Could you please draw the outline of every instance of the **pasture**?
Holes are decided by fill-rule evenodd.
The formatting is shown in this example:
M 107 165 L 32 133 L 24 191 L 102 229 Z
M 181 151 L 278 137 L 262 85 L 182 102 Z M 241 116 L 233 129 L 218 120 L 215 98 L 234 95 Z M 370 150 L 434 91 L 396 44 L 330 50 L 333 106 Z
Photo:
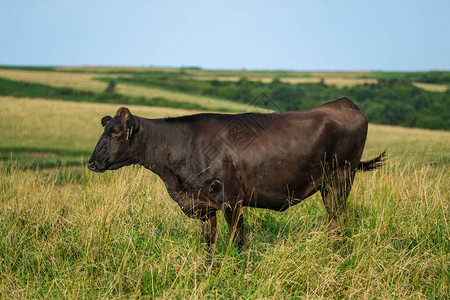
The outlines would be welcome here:
M 80 90 L 85 90 L 97 92 L 102 92 L 106 87 L 108 83 L 96 79 L 102 77 L 102 74 L 95 73 L 73 72 L 37 71 L 11 70 L 4 70 L 0 69 L 0 78 L 4 78 L 13 80 L 20 81 L 44 84 L 54 87 L 68 87 Z M 117 92 L 127 96 L 138 97 L 146 97 L 170 99 L 179 102 L 193 104 L 200 104 L 205 107 L 218 110 L 223 109 L 237 111 L 241 111 L 245 109 L 247 105 L 229 101 L 219 100 L 209 97 L 195 96 L 170 90 L 153 87 L 149 87 L 137 86 L 124 83 L 120 83 L 117 87 Z M 109 78 L 115 78 L 120 75 L 107 73 Z M 129 75 L 120 74 L 121 77 Z
M 221 213 L 218 217 L 218 242 L 216 252 L 210 256 L 202 239 L 199 221 L 187 218 L 167 193 L 162 182 L 151 172 L 137 166 L 99 174 L 89 172 L 84 165 L 101 133 L 100 118 L 108 114 L 113 115 L 120 105 L 6 97 L 0 97 L 0 127 L 2 131 L 0 138 L 0 292 L 1 298 L 162 298 L 277 299 L 304 298 L 449 298 L 449 259 L 450 132 L 371 125 L 363 159 L 371 158 L 387 147 L 389 156 L 386 166 L 373 172 L 358 174 L 348 201 L 349 216 L 342 237 L 329 240 L 327 230 L 327 215 L 320 196 L 316 195 L 282 213 L 250 208 L 244 210 L 244 220 L 248 238 L 248 248 L 240 254 L 228 241 L 228 228 Z M 150 118 L 181 115 L 195 112 L 185 110 L 137 106 L 129 106 L 133 114 Z

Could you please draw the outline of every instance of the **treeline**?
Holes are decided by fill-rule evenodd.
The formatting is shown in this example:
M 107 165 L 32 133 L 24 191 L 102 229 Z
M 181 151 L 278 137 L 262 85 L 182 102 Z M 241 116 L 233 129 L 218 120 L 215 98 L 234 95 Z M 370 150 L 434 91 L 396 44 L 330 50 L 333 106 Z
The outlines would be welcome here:
M 450 90 L 444 93 L 426 91 L 412 85 L 413 81 L 440 83 L 450 82 L 450 72 L 387 73 L 383 72 L 385 79 L 379 78 L 377 83 L 351 86 L 351 87 L 339 87 L 331 85 L 326 85 L 322 82 L 316 83 L 288 84 L 275 79 L 270 83 L 265 83 L 258 81 L 252 81 L 242 78 L 238 81 L 196 80 L 190 78 L 181 72 L 155 72 L 140 74 L 133 73 L 133 77 L 114 79 L 132 84 L 161 87 L 201 95 L 213 96 L 219 98 L 234 100 L 240 102 L 249 103 L 259 94 L 264 91 L 279 108 L 285 110 L 298 110 L 310 108 L 341 97 L 347 97 L 353 100 L 367 116 L 370 122 L 374 123 L 433 129 L 439 129 L 450 130 Z
M 450 129 L 450 93 L 444 93 L 428 92 L 414 86 L 410 82 L 403 79 L 380 79 L 378 83 L 339 88 L 335 86 L 329 86 L 322 84 L 309 84 L 291 85 L 278 82 L 272 82 L 268 86 L 274 101 L 283 105 L 287 110 L 304 109 L 317 105 L 317 101 L 324 102 L 342 97 L 347 97 L 353 100 L 367 116 L 370 122 L 374 123 L 433 129 Z
M 430 83 L 450 85 L 450 71 L 429 71 L 427 72 L 376 72 L 370 73 L 363 78 L 387 79 L 400 79 L 408 81 L 417 82 Z

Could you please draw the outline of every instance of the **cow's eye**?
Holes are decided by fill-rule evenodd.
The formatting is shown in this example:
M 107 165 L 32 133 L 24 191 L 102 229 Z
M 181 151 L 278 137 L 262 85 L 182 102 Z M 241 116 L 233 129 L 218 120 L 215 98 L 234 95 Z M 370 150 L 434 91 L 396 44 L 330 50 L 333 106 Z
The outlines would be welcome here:
M 118 125 L 113 126 L 111 130 L 112 133 L 117 134 L 121 132 L 121 127 L 118 123 Z

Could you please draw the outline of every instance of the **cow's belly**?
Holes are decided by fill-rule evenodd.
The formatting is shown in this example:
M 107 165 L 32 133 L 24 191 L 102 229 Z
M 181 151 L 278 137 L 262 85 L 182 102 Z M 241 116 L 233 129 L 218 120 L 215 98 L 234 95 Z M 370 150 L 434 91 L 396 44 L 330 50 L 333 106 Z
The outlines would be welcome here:
M 243 184 L 246 195 L 246 205 L 261 208 L 267 208 L 277 210 L 283 210 L 298 203 L 311 195 L 321 188 L 323 172 L 321 159 L 323 155 L 311 155 L 305 156 L 301 159 L 290 157 L 283 160 L 277 159 L 270 159 L 252 168 L 245 172 Z
M 300 202 L 315 193 L 321 187 L 312 180 L 305 184 L 288 184 L 277 186 L 268 185 L 264 186 L 260 185 L 248 190 L 245 198 L 244 205 L 253 207 L 270 209 L 279 211 L 283 211 L 292 206 Z

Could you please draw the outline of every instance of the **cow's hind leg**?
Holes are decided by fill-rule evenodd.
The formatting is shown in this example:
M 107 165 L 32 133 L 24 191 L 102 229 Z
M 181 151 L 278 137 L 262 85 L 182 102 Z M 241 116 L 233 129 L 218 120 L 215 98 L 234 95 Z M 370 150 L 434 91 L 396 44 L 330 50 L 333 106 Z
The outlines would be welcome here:
M 351 172 L 349 167 L 345 167 L 347 168 L 334 170 L 328 172 L 321 190 L 321 194 L 326 208 L 329 215 L 329 224 L 332 234 L 340 234 L 340 228 L 345 222 L 347 212 L 346 203 L 349 193 L 350 193 L 354 177 L 354 172 Z
M 223 211 L 224 215 L 229 227 L 231 238 L 232 241 L 237 242 L 240 251 L 245 245 L 246 241 L 244 225 L 243 218 L 243 205 L 242 201 L 238 201 L 232 205 L 229 201 L 224 204 Z
M 201 219 L 202 227 L 203 232 L 205 240 L 211 252 L 214 252 L 216 240 L 217 232 L 216 212 L 215 211 L 209 215 L 208 216 Z

